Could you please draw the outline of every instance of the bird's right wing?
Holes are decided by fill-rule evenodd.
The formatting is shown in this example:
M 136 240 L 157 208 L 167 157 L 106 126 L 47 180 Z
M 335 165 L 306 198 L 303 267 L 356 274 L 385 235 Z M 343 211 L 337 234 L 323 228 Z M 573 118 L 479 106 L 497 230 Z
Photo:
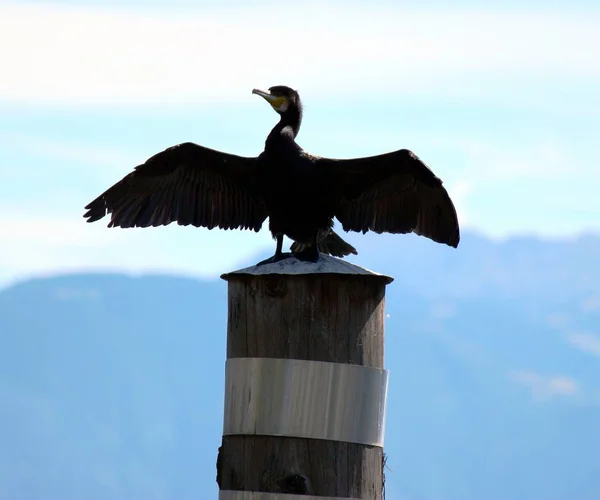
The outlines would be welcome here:
M 151 157 L 85 207 L 88 211 L 83 215 L 91 223 L 111 213 L 110 227 L 142 227 L 166 225 L 176 221 L 180 225 L 190 225 L 208 228 L 259 230 L 267 216 L 266 205 L 252 183 L 256 158 L 246 158 L 217 151 L 189 142 L 171 147 Z

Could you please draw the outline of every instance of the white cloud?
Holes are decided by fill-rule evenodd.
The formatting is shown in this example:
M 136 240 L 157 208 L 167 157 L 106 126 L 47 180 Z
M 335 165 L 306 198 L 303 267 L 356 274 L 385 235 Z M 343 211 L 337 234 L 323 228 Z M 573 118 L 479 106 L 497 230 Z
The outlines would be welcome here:
M 447 301 L 438 301 L 432 305 L 430 313 L 433 318 L 442 320 L 456 316 L 457 311 L 455 305 Z
M 480 165 L 480 168 L 472 168 L 469 172 L 470 176 L 486 182 L 511 181 L 518 177 L 521 181 L 537 180 L 540 176 L 551 177 L 569 176 L 573 174 L 572 152 L 549 140 L 538 140 L 517 149 L 514 144 L 509 148 L 502 142 L 474 141 L 462 138 L 457 141 L 456 147 L 466 154 L 472 166 Z M 583 171 L 589 165 L 583 164 L 578 170 Z
M 28 213 L 8 207 L 0 207 L 0 233 L 3 239 L 0 249 L 0 286 L 28 277 L 59 273 L 87 271 L 92 268 L 97 271 L 159 272 L 176 273 L 204 277 L 213 277 L 249 264 L 248 260 L 254 259 L 258 252 L 274 251 L 274 244 L 266 230 L 258 234 L 248 231 L 214 231 L 173 225 L 161 228 L 133 229 L 107 228 L 104 223 L 89 224 L 78 214 L 74 216 L 40 215 L 34 212 Z
M 555 375 L 545 376 L 532 371 L 516 370 L 509 373 L 509 378 L 516 382 L 526 386 L 531 390 L 533 398 L 537 400 L 545 400 L 557 396 L 574 396 L 580 392 L 579 385 L 576 380 L 571 377 L 560 375 Z
M 299 87 L 306 95 L 356 92 L 365 89 L 384 94 L 415 93 L 431 95 L 495 95 L 501 87 L 515 95 L 523 84 L 535 88 L 554 77 L 600 79 L 600 63 L 591 47 L 600 46 L 600 11 L 485 10 L 462 8 L 420 9 L 371 5 L 367 8 L 341 3 L 308 3 L 287 5 L 170 10 L 64 5 L 58 3 L 2 2 L 0 6 L 0 99 L 11 102 L 85 104 L 92 103 L 167 104 L 246 99 L 251 87 L 285 83 Z
M 467 197 L 472 191 L 472 182 L 462 179 L 453 183 L 447 187 L 448 192 L 451 197 L 456 209 L 457 215 L 461 228 L 470 227 L 470 221 L 467 210 Z
M 580 332 L 576 333 L 571 333 L 567 335 L 567 341 L 574 347 L 590 354 L 600 357 L 600 337 L 591 333 L 587 332 Z
M 3 236 L 3 242 L 0 248 L 0 282 L 4 283 L 18 277 L 44 272 L 48 270 L 76 268 L 88 256 L 88 252 L 101 253 L 117 234 L 108 232 L 103 235 L 93 227 L 85 225 L 83 217 L 80 222 L 73 219 L 35 214 L 23 215 L 21 210 L 3 207 L 0 211 L 0 232 Z
M 42 157 L 75 162 L 88 166 L 105 168 L 112 165 L 117 169 L 122 170 L 124 165 L 129 165 L 131 169 L 140 162 L 142 155 L 125 150 L 121 150 L 105 145 L 89 144 L 73 141 L 61 140 L 54 138 L 50 138 L 39 135 L 8 132 L 0 132 L 0 144 L 6 151 L 24 152 Z M 3 167 L 2 176 L 6 176 L 8 169 Z
M 581 310 L 587 313 L 600 311 L 600 295 L 592 295 L 584 300 L 581 305 Z
M 62 219 L 58 217 L 41 215 L 20 215 L 20 210 L 3 207 L 0 219 L 0 233 L 4 236 L 5 240 L 2 247 L 6 248 L 11 242 L 18 241 L 31 247 L 32 251 L 39 253 L 40 244 L 49 249 L 61 249 L 68 246 L 77 246 L 81 248 L 94 247 L 108 243 L 116 235 L 111 233 L 101 234 L 92 226 L 85 224 L 83 218 L 79 221 L 69 218 Z M 7 262 L 3 259 L 3 263 Z
M 546 318 L 546 322 L 549 326 L 554 328 L 563 329 L 571 323 L 572 319 L 567 313 L 563 312 L 557 312 L 549 314 Z

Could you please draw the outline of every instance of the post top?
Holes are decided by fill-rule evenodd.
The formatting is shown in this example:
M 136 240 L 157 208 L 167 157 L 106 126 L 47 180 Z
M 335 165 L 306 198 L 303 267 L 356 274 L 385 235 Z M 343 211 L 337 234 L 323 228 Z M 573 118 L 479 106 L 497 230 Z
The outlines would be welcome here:
M 353 275 L 370 276 L 381 279 L 387 284 L 392 282 L 394 278 L 374 272 L 356 265 L 344 260 L 327 255 L 321 254 L 318 262 L 314 263 L 301 261 L 292 256 L 284 259 L 278 262 L 266 264 L 259 266 L 252 266 L 221 275 L 221 278 L 227 281 L 237 276 L 285 275 L 294 276 L 316 274 L 324 275 L 333 274 Z

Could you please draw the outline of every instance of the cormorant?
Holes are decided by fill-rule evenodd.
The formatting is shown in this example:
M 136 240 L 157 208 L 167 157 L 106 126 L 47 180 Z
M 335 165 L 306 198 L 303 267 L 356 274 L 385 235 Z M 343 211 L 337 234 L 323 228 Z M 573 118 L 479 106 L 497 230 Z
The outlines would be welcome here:
M 243 157 L 214 150 L 189 142 L 173 146 L 151 157 L 85 207 L 87 222 L 97 221 L 108 213 L 112 215 L 108 227 L 142 227 L 166 225 L 172 223 L 208 228 L 260 230 L 265 220 L 269 216 L 269 229 L 277 242 L 275 255 L 260 264 L 285 259 L 282 247 L 284 234 L 294 241 L 290 249 L 299 260 L 317 262 L 320 252 L 340 257 L 358 252 L 333 231 L 334 217 L 338 219 L 345 231 L 388 233 L 415 233 L 456 248 L 460 238 L 456 210 L 441 180 L 410 150 L 404 149 L 376 156 L 351 159 L 329 159 L 308 154 L 295 142 L 302 120 L 302 105 L 298 92 L 286 86 L 275 86 L 266 91 L 254 89 L 252 93 L 263 97 L 281 117 L 266 139 L 264 151 L 257 157 Z

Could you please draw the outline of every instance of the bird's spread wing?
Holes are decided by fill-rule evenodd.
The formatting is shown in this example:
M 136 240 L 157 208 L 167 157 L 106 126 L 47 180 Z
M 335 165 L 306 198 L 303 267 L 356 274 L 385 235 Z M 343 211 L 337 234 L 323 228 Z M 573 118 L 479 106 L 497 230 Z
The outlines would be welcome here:
M 342 200 L 335 214 L 344 230 L 362 232 L 373 231 L 379 233 L 414 233 L 457 248 L 460 237 L 459 226 L 455 208 L 441 180 L 411 151 L 404 149 L 385 154 L 371 157 L 343 160 L 320 158 L 316 160 L 318 169 L 323 169 L 324 174 L 332 176 Z
M 110 227 L 116 226 L 125 228 L 167 225 L 175 221 L 180 225 L 191 225 L 208 228 L 259 230 L 267 216 L 265 204 L 252 186 L 254 159 L 231 155 L 190 143 L 184 143 L 169 148 L 151 157 L 85 207 L 87 211 L 84 215 L 91 223 L 111 213 Z

